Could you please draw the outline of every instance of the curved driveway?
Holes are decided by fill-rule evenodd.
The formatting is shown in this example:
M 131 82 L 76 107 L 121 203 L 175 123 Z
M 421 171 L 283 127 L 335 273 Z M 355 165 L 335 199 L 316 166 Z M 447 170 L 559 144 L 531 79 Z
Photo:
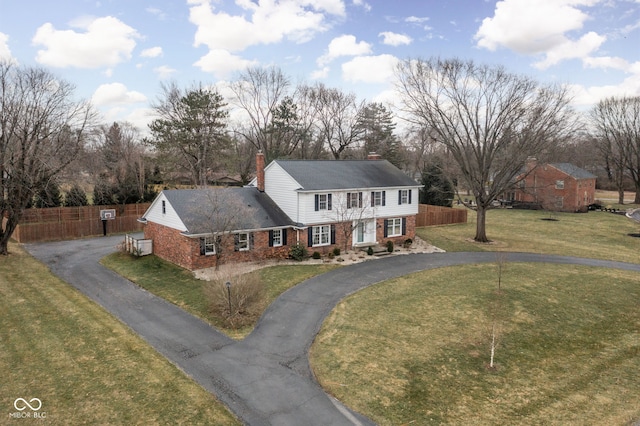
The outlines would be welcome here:
M 48 265 L 53 272 L 98 303 L 130 327 L 156 349 L 206 389 L 215 394 L 243 423 L 251 425 L 334 425 L 373 424 L 369 419 L 348 409 L 324 392 L 315 381 L 308 362 L 308 351 L 325 318 L 339 301 L 348 295 L 372 284 L 422 270 L 471 263 L 496 262 L 496 254 L 492 252 L 415 254 L 392 256 L 343 267 L 310 279 L 283 293 L 264 313 L 253 332 L 242 341 L 234 341 L 207 324 L 164 300 L 153 295 L 100 265 L 99 259 L 115 250 L 115 246 L 123 240 L 121 236 L 92 239 L 25 245 L 32 255 Z M 640 265 L 580 258 L 522 253 L 507 253 L 507 261 L 559 263 L 616 268 L 640 272 Z

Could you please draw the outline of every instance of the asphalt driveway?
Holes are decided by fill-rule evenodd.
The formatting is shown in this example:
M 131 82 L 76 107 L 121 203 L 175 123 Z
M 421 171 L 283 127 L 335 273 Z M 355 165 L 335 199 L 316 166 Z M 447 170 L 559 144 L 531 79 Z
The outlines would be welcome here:
M 207 324 L 175 306 L 153 295 L 100 265 L 99 259 L 112 252 L 123 236 L 26 245 L 26 249 L 34 256 L 49 266 L 53 272 L 102 306 L 141 336 L 152 346 L 205 388 L 217 396 L 244 423 L 250 425 L 343 425 L 374 424 L 369 419 L 348 409 L 324 392 L 314 379 L 308 361 L 308 351 L 324 319 L 341 299 L 369 285 L 417 271 L 460 264 L 496 262 L 496 254 L 491 252 L 414 254 L 387 257 L 340 268 L 308 280 L 282 294 L 265 312 L 252 333 L 242 341 L 234 341 Z M 580 258 L 522 253 L 507 253 L 507 261 L 577 264 L 640 271 L 640 265 Z

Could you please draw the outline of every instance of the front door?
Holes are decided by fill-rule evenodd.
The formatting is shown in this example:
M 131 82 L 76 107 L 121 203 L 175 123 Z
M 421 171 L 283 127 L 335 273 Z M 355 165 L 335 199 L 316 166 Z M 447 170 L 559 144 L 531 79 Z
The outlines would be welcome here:
M 359 246 L 366 245 L 371 243 L 375 243 L 375 220 L 360 220 L 358 221 L 354 221 L 353 244 L 355 246 Z

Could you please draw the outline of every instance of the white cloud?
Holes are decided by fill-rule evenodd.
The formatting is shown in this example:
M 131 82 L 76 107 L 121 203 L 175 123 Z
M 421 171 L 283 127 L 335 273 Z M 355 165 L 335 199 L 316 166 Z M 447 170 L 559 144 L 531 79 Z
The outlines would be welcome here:
M 425 17 L 421 17 L 411 16 L 406 18 L 405 17 L 405 22 L 412 23 L 420 24 L 428 21 L 431 18 Z
M 153 58 L 162 56 L 163 52 L 162 47 L 157 46 L 151 48 L 145 49 L 141 52 L 140 56 L 142 57 Z
M 394 71 L 399 59 L 392 55 L 384 54 L 376 56 L 363 56 L 357 57 L 348 62 L 344 63 L 342 67 L 343 78 L 347 81 L 353 82 L 380 83 L 388 82 L 394 77 Z
M 11 53 L 8 43 L 9 37 L 5 34 L 0 32 L 0 61 L 6 61 L 14 63 L 16 62 Z
M 32 40 L 33 44 L 37 46 L 44 46 L 43 50 L 38 50 L 36 58 L 37 62 L 48 66 L 59 67 L 97 68 L 114 66 L 130 58 L 136 43 L 135 39 L 140 37 L 136 30 L 125 24 L 116 18 L 109 16 L 90 20 L 76 21 L 84 32 L 77 32 L 73 30 L 56 30 L 51 23 L 47 23 L 38 28 Z
M 340 0 L 301 0 L 296 2 L 281 0 L 260 0 L 256 2 L 249 0 L 236 0 L 236 4 L 246 11 L 244 15 L 231 15 L 225 12 L 215 12 L 210 0 L 189 0 L 190 7 L 190 21 L 197 26 L 194 42 L 195 46 L 205 45 L 212 49 L 222 49 L 234 52 L 241 51 L 250 46 L 275 43 L 279 42 L 285 39 L 298 43 L 302 43 L 309 40 L 317 33 L 325 31 L 328 27 L 326 20 L 326 14 L 339 16 L 345 16 L 344 3 Z
M 312 80 L 316 80 L 325 79 L 328 77 L 330 69 L 329 67 L 323 67 L 322 69 L 316 70 L 311 73 L 310 77 Z
M 211 49 L 209 53 L 201 58 L 196 62 L 194 64 L 206 72 L 211 72 L 218 78 L 228 78 L 233 72 L 245 69 L 250 66 L 256 65 L 258 61 L 253 61 L 244 59 L 239 56 L 231 54 L 229 51 L 222 49 Z
M 92 103 L 97 106 L 113 106 L 128 105 L 145 102 L 147 101 L 147 97 L 142 93 L 134 91 L 129 91 L 124 84 L 119 83 L 102 84 L 97 88 L 92 97 Z
M 604 56 L 602 57 L 592 57 L 584 58 L 583 63 L 586 67 L 591 68 L 614 69 L 625 71 L 629 71 L 631 67 L 627 60 L 619 57 L 612 57 Z
M 379 36 L 383 37 L 383 44 L 392 46 L 407 45 L 412 42 L 412 38 L 406 35 L 390 32 L 380 32 Z
M 371 52 L 371 45 L 363 41 L 356 42 L 356 37 L 352 35 L 343 35 L 333 39 L 329 44 L 325 54 L 318 58 L 317 63 L 321 66 L 325 65 L 337 58 L 343 56 L 352 56 L 365 55 Z
M 580 30 L 590 17 L 579 8 L 592 6 L 601 0 L 538 0 L 534 2 L 527 0 L 502 0 L 497 2 L 493 17 L 484 19 L 475 36 L 478 47 L 494 51 L 502 47 L 507 48 L 522 54 L 533 55 L 543 54 L 545 58 L 534 65 L 539 68 L 544 68 L 558 63 L 566 59 L 586 57 L 599 48 L 606 38 L 593 32 L 585 34 L 576 40 L 568 38 L 567 34 Z
M 166 65 L 162 65 L 153 69 L 154 73 L 156 73 L 159 79 L 163 80 L 168 78 L 172 76 L 173 74 L 177 72 L 178 71 Z
M 353 5 L 356 6 L 361 7 L 366 11 L 368 12 L 372 10 L 372 8 L 370 4 L 362 0 L 353 0 Z

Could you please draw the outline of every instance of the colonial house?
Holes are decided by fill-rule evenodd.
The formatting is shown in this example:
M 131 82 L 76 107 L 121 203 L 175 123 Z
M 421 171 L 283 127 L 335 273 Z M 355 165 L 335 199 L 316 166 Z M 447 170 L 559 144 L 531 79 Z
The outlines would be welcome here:
M 373 246 L 390 240 L 397 244 L 415 238 L 415 218 L 418 211 L 418 192 L 420 185 L 386 160 L 372 154 L 367 160 L 275 160 L 265 167 L 264 154 L 258 153 L 256 160 L 256 177 L 248 186 L 239 188 L 217 188 L 162 191 L 140 219 L 144 224 L 145 238 L 153 240 L 154 253 L 160 257 L 191 270 L 215 266 L 217 261 L 232 262 L 287 257 L 292 246 L 296 244 L 303 245 L 310 252 L 326 253 L 337 247 L 342 249 Z M 234 236 L 223 240 L 223 236 Z
M 525 179 L 520 179 L 513 191 L 508 194 L 507 198 L 515 203 L 528 203 L 551 211 L 572 212 L 586 212 L 589 205 L 594 203 L 595 197 L 596 179 L 595 175 L 570 163 L 538 164 L 534 161 L 529 161 L 523 174 Z

